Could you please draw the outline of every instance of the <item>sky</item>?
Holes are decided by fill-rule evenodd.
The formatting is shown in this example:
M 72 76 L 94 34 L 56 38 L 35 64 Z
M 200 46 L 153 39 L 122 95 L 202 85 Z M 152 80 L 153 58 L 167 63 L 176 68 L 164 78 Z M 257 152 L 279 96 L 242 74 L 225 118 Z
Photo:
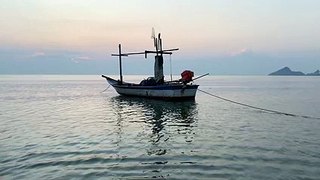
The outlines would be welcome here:
M 111 57 L 111 53 L 116 53 L 119 42 L 125 52 L 132 52 L 153 49 L 153 42 L 151 38 L 151 32 L 152 28 L 161 33 L 163 40 L 164 48 L 177 48 L 181 49 L 171 56 L 173 73 L 178 74 L 185 69 L 192 69 L 196 74 L 207 73 L 222 75 L 265 75 L 286 66 L 294 70 L 299 70 L 305 72 L 313 72 L 320 68 L 320 0 L 314 0 L 216 0 L 164 0 L 160 1 L 150 0 L 40 0 L 0 0 L 0 74 L 118 74 L 118 63 L 117 58 Z M 124 74 L 152 74 L 154 60 L 150 55 L 147 60 L 142 56 L 135 56 L 123 59 Z M 165 73 L 168 73 L 170 56 L 165 56 Z

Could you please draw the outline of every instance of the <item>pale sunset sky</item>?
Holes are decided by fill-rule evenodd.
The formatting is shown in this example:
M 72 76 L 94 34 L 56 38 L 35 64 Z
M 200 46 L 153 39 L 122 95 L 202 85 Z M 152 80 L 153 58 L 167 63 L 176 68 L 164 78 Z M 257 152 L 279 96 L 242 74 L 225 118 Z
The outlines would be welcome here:
M 223 75 L 264 75 L 288 65 L 292 70 L 299 70 L 305 72 L 312 72 L 320 68 L 320 0 L 170 0 L 59 0 L 0 0 L 0 74 L 118 74 L 117 59 L 109 55 L 117 52 L 117 45 L 121 43 L 124 51 L 130 52 L 152 49 L 151 28 L 155 28 L 156 32 L 161 32 L 165 48 L 181 48 L 172 57 L 174 73 L 178 74 L 184 69 L 190 69 L 199 74 L 208 72 L 212 74 Z M 146 61 L 142 55 L 124 59 L 124 74 L 152 74 L 153 68 L 153 60 L 151 56 Z

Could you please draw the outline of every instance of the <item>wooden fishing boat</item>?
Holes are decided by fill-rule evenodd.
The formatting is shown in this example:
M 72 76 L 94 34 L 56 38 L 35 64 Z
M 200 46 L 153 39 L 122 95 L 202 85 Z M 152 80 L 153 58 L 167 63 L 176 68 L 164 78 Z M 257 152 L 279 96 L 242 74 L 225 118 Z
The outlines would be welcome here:
M 107 81 L 120 95 L 141 97 L 150 98 L 162 99 L 169 100 L 186 100 L 195 98 L 198 86 L 193 84 L 193 80 L 197 79 L 204 76 L 209 74 L 203 75 L 197 78 L 193 79 L 194 73 L 188 70 L 184 71 L 181 75 L 181 79 L 176 80 L 172 80 L 172 72 L 171 75 L 171 81 L 164 81 L 163 68 L 163 55 L 167 54 L 171 55 L 173 51 L 177 51 L 179 48 L 173 49 L 162 50 L 162 40 L 159 33 L 156 39 L 153 29 L 153 36 L 154 41 L 155 51 L 149 51 L 147 50 L 143 52 L 123 53 L 121 51 L 121 44 L 119 44 L 119 54 L 112 54 L 112 56 L 119 56 L 120 78 L 118 81 L 108 76 L 102 75 Z M 139 84 L 135 83 L 124 82 L 122 74 L 122 56 L 138 55 L 139 54 L 144 54 L 146 59 L 148 54 L 155 54 L 154 77 L 149 77 L 148 79 L 142 80 Z
M 122 82 L 122 83 L 118 80 L 113 79 L 109 77 L 103 75 L 104 78 L 106 78 L 109 84 L 114 87 L 114 88 L 120 95 L 133 96 L 138 96 L 142 97 L 153 98 L 169 100 L 181 100 L 194 99 L 197 91 L 198 85 L 194 85 L 188 84 L 185 85 L 180 83 L 166 82 L 162 84 L 152 85 L 143 85 L 131 83 Z

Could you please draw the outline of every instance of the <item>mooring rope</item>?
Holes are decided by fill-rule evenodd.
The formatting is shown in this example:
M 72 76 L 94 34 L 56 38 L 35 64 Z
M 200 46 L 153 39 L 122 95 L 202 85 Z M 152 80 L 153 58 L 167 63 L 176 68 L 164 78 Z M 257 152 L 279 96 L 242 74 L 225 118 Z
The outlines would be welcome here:
M 247 107 L 254 109 L 260 110 L 262 111 L 274 113 L 288 116 L 299 117 L 311 119 L 320 119 L 319 117 L 315 117 L 309 116 L 301 115 L 290 113 L 283 112 L 279 111 L 273 110 L 268 109 L 254 106 L 247 104 L 235 101 L 219 96 L 213 94 L 200 89 L 197 90 L 199 91 L 206 94 L 219 99 L 232 103 Z
M 109 85 L 106 89 L 100 92 L 101 93 L 106 92 L 104 91 L 108 90 L 111 85 Z

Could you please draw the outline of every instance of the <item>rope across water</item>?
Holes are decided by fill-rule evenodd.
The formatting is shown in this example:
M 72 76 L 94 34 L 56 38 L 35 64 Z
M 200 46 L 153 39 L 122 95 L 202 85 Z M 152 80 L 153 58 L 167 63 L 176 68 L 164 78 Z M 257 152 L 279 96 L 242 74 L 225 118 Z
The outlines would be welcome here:
M 250 105 L 235 101 L 219 96 L 213 94 L 200 89 L 197 90 L 199 91 L 206 94 L 219 99 L 232 103 L 247 107 L 254 109 L 260 110 L 262 111 L 274 113 L 288 116 L 299 117 L 311 119 L 320 119 L 319 117 L 315 117 L 302 115 L 292 114 L 294 113 L 289 113 L 273 110 L 268 109 L 254 106 Z
M 109 85 L 106 89 L 100 92 L 101 93 L 102 93 L 108 90 L 111 85 Z

